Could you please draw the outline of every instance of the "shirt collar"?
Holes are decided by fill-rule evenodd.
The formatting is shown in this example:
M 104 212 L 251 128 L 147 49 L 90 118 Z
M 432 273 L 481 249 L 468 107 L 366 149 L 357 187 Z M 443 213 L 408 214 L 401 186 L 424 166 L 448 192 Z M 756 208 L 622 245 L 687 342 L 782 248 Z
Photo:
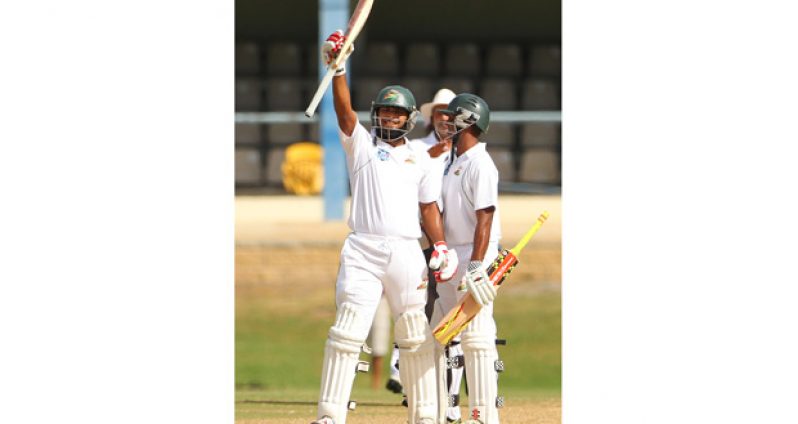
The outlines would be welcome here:
M 456 158 L 457 161 L 464 161 L 469 160 L 479 154 L 486 151 L 486 144 L 483 142 L 479 142 L 473 146 L 464 153 L 462 155 L 458 155 Z
M 395 147 L 390 144 L 379 139 L 375 137 L 376 143 L 376 147 L 390 152 L 391 156 L 397 160 L 401 162 L 408 158 L 412 154 L 409 146 L 409 140 L 405 137 L 405 143 L 401 145 Z

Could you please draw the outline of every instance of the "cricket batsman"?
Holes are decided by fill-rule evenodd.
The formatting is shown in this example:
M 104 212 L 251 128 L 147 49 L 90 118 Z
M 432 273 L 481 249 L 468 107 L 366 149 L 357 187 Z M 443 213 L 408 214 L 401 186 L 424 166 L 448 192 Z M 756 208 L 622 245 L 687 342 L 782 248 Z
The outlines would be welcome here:
M 436 126 L 440 139 L 452 139 L 454 158 L 444 173 L 442 199 L 445 239 L 461 260 L 451 280 L 438 282 L 438 297 L 431 322 L 436 323 L 468 293 L 483 307 L 479 313 L 465 328 L 459 337 L 464 359 L 469 392 L 469 411 L 466 423 L 499 424 L 498 408 L 502 401 L 497 395 L 497 373 L 501 366 L 495 344 L 497 332 L 493 314 L 493 302 L 496 292 L 488 277 L 486 270 L 499 253 L 498 245 L 501 235 L 498 205 L 498 171 L 486 148 L 486 144 L 478 139 L 489 131 L 490 111 L 486 102 L 475 94 L 463 93 L 455 96 L 444 110 L 440 110 L 443 116 Z
M 333 78 L 333 101 L 339 127 L 339 135 L 345 154 L 352 198 L 348 225 L 351 230 L 342 247 L 336 290 L 337 315 L 328 335 L 324 355 L 316 424 L 345 424 L 348 403 L 361 349 L 368 334 L 377 306 L 384 290 L 394 318 L 394 340 L 400 350 L 399 372 L 408 398 L 408 423 L 413 424 L 433 424 L 437 419 L 437 403 L 434 350 L 435 341 L 424 312 L 427 282 L 425 260 L 418 243 L 421 233 L 418 223 L 419 213 L 425 229 L 437 246 L 429 266 L 439 271 L 441 280 L 446 281 L 451 278 L 458 264 L 456 253 L 448 248 L 444 240 L 441 216 L 436 203 L 441 193 L 441 182 L 425 149 L 412 149 L 405 136 L 413 127 L 418 113 L 414 97 L 408 89 L 395 84 L 379 90 L 371 108 L 371 132 L 359 123 L 351 104 L 343 62 Z M 340 30 L 332 34 L 322 48 L 322 60 L 328 64 L 340 54 L 345 38 Z

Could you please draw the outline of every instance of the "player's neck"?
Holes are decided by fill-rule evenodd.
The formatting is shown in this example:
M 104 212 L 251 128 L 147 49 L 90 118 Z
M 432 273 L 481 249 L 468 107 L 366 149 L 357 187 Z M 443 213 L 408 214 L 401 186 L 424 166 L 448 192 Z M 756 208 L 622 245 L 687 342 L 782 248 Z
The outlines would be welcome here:
M 457 144 L 457 155 L 458 157 L 464 154 L 473 147 L 477 145 L 478 141 L 477 139 L 471 137 L 467 137 L 461 136 L 461 137 Z
M 392 141 L 385 141 L 385 142 L 393 147 L 397 147 L 401 145 L 405 144 L 405 137 L 402 137 L 402 138 Z

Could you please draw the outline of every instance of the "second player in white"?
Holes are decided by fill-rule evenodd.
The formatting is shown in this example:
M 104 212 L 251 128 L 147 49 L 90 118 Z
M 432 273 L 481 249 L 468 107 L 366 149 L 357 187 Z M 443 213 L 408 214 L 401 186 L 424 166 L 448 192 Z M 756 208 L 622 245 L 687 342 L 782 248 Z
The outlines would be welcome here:
M 500 401 L 497 395 L 497 380 L 498 356 L 495 343 L 497 331 L 493 315 L 493 300 L 497 292 L 489 281 L 486 269 L 498 254 L 498 244 L 501 237 L 498 206 L 498 171 L 486 149 L 486 145 L 478 139 L 488 131 L 490 112 L 488 106 L 482 98 L 470 93 L 463 93 L 457 95 L 442 112 L 445 116 L 436 129 L 444 139 L 451 139 L 455 157 L 444 174 L 442 202 L 445 236 L 448 243 L 457 253 L 461 262 L 450 282 L 440 282 L 437 287 L 439 296 L 431 322 L 436 323 L 465 296 L 464 287 L 483 308 L 461 334 L 461 345 L 465 361 L 466 375 L 469 387 L 469 423 L 497 424 L 499 420 L 497 405 Z

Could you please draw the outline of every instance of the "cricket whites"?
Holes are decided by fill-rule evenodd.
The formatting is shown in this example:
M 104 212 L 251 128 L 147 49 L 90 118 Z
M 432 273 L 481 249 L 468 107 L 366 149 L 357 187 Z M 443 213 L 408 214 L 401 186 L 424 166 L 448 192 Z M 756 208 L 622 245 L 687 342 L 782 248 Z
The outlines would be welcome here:
M 482 308 L 469 293 L 453 308 L 443 317 L 433 331 L 434 336 L 439 343 L 446 345 L 466 327 Z M 518 257 L 526 245 L 548 218 L 549 213 L 545 211 L 540 215 L 535 223 L 519 242 L 511 250 L 503 249 L 487 270 L 491 282 L 497 290 L 518 263 Z

